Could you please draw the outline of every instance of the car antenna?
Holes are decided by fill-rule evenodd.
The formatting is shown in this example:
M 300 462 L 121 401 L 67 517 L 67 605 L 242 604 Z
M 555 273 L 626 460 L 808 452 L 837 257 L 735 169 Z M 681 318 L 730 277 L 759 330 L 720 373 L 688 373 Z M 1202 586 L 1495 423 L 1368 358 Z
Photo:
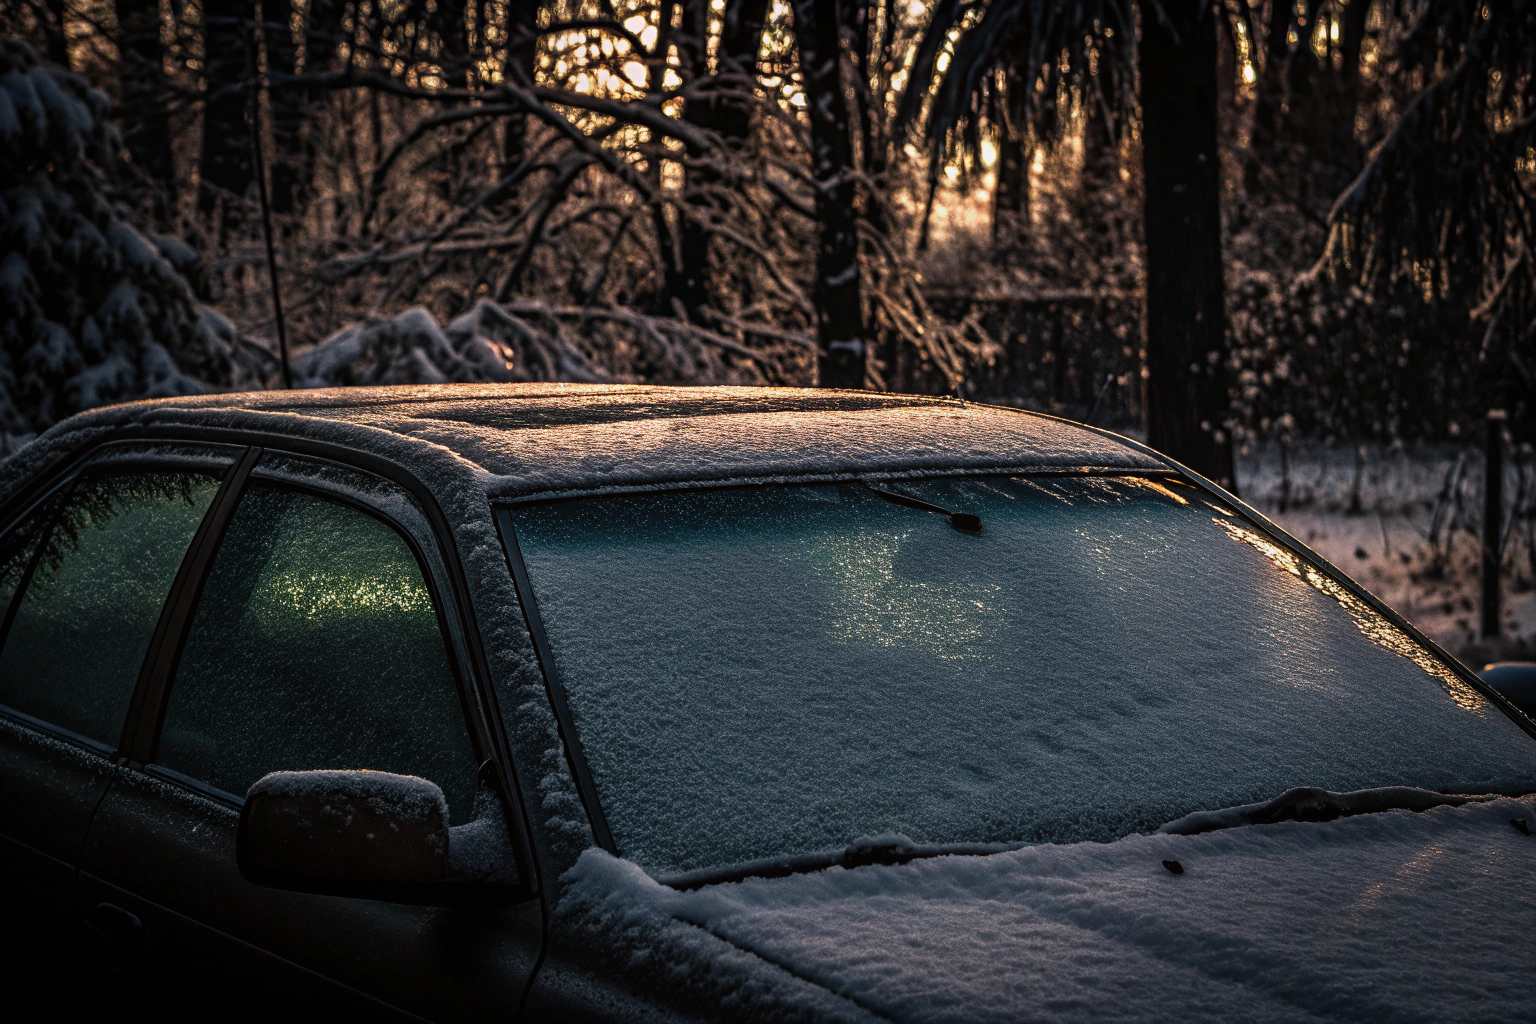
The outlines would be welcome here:
M 896 504 L 922 511 L 946 515 L 953 527 L 963 532 L 972 533 L 980 532 L 982 525 L 979 516 L 969 513 L 955 512 L 925 501 L 896 492 L 878 488 L 865 481 L 859 481 L 868 489 L 883 499 Z
M 262 217 L 267 260 L 278 339 L 281 373 L 284 389 L 291 390 L 293 385 L 289 361 L 285 324 L 275 253 L 260 123 L 261 103 L 256 48 L 256 39 L 260 24 L 253 19 L 251 30 L 247 40 L 247 56 L 251 87 L 251 138 Z

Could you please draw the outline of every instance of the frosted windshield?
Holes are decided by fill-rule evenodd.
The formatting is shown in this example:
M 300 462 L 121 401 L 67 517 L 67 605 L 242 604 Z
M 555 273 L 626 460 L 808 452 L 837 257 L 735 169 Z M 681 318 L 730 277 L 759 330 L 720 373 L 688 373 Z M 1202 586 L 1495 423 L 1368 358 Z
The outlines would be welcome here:
M 1393 784 L 1471 792 L 1536 790 L 1536 742 L 1388 621 L 1226 509 L 1174 484 L 1135 478 L 996 478 L 908 482 L 888 487 L 936 505 L 981 516 L 980 533 L 959 532 L 944 516 L 894 504 L 859 485 L 771 487 L 597 498 L 516 508 L 515 529 L 593 779 L 620 852 L 660 875 L 838 848 L 864 837 L 897 832 L 921 844 L 1110 840 L 1192 812 L 1267 799 L 1294 785 L 1349 790 Z

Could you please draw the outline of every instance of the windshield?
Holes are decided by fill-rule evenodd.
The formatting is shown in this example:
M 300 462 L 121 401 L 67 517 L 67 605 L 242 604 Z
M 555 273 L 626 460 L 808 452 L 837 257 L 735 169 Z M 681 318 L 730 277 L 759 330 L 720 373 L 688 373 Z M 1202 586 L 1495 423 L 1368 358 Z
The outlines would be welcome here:
M 1109 840 L 1200 810 L 1262 801 L 1298 785 L 1344 791 L 1394 784 L 1463 792 L 1536 790 L 1536 742 L 1399 629 L 1218 502 L 1173 481 L 1128 477 L 1001 478 L 882 482 L 877 487 L 935 507 L 929 512 L 858 484 L 743 488 L 594 498 L 518 507 L 512 515 L 537 602 L 599 797 L 621 853 L 659 876 L 842 847 L 865 837 L 897 832 L 922 845 Z M 980 530 L 958 529 L 944 511 L 979 516 Z

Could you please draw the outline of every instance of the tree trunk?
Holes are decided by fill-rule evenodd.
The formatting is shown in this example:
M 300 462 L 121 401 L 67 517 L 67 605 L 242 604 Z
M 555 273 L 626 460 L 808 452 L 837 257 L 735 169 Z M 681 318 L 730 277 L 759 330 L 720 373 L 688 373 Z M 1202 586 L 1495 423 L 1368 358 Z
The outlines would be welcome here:
M 249 66 L 247 26 L 241 19 L 249 14 L 249 5 L 239 0 L 204 0 L 204 86 L 207 97 L 204 107 L 200 169 L 201 183 L 200 208 L 207 215 L 222 207 L 220 222 L 221 241 L 240 226 L 240 205 L 253 180 L 251 137 L 247 116 L 248 92 L 245 87 Z
M 1226 380 L 1224 294 L 1220 215 L 1220 173 L 1217 140 L 1218 99 L 1216 26 L 1212 10 L 1204 0 L 1163 2 L 1164 17 L 1149 14 L 1143 21 L 1140 54 L 1146 245 L 1147 414 L 1150 445 L 1228 487 L 1234 482 L 1231 441 L 1228 430 L 1229 398 Z
M 43 5 L 33 9 L 39 21 L 39 26 L 44 38 L 46 60 L 65 68 L 70 69 L 66 30 L 66 0 L 44 0 Z
M 1008 75 L 1006 100 L 1009 116 L 1000 133 L 992 228 L 993 242 L 1004 237 L 1023 240 L 1030 232 L 1030 189 L 1029 170 L 1032 154 L 1028 152 L 1029 140 L 1026 119 L 1028 79 L 1020 69 L 1012 69 Z
M 274 151 L 270 169 L 272 210 L 279 214 L 290 214 L 298 208 L 302 194 L 307 188 L 312 157 L 306 150 L 303 137 L 306 114 L 305 98 L 297 89 L 275 89 L 269 93 Z M 292 14 L 292 0 L 262 0 L 268 75 L 297 73 L 299 67 L 300 51 L 294 40 L 290 25 Z
M 343 23 L 346 5 L 345 0 L 307 0 L 304 36 L 304 66 L 307 73 L 323 73 L 334 69 L 335 62 L 345 31 Z M 315 90 L 310 98 L 314 99 L 324 95 L 324 91 Z
M 130 159 L 145 180 L 159 187 L 155 199 L 154 217 L 159 227 L 165 227 L 170 216 L 165 200 L 174 188 L 174 171 L 161 38 L 160 10 L 158 0 L 116 0 L 118 35 L 120 92 L 119 119 Z
M 507 48 L 503 71 L 504 78 L 513 85 L 524 88 L 531 87 L 535 81 L 538 34 L 537 16 L 539 5 L 535 0 L 508 4 L 506 22 Z M 508 115 L 503 124 L 503 166 L 509 171 L 517 167 L 524 159 L 527 141 L 528 116 L 525 111 Z
M 691 215 L 683 219 L 680 230 L 678 295 L 691 320 L 709 300 L 708 265 L 710 234 L 706 221 L 718 207 L 704 191 L 719 182 L 719 174 L 709 167 L 695 167 L 686 172 L 685 188 Z M 719 48 L 720 67 L 724 73 L 755 75 L 755 66 L 767 10 L 767 0 L 728 0 Z M 710 97 L 690 102 L 684 110 L 684 119 L 716 134 L 724 144 L 734 147 L 745 141 L 750 132 L 752 103 L 734 98 Z M 706 0 L 686 0 L 682 29 L 686 57 L 692 56 L 692 74 L 695 79 L 708 73 L 706 58 L 707 30 Z M 697 160 L 707 155 L 693 150 L 689 155 Z
M 1287 35 L 1296 28 L 1295 0 L 1271 0 L 1269 18 L 1264 47 L 1264 62 L 1258 78 L 1252 123 L 1248 162 L 1245 168 L 1245 187 L 1251 192 L 1262 188 L 1257 178 L 1276 146 L 1285 96 L 1286 70 L 1290 49 Z
M 708 302 L 708 262 L 710 202 L 703 190 L 718 180 L 718 176 L 703 168 L 685 167 L 683 184 L 684 200 L 679 211 L 678 275 L 672 295 L 682 306 L 689 320 L 698 321 L 699 310 Z M 707 0 L 680 0 L 684 10 L 677 42 L 682 73 L 690 84 L 708 76 L 707 51 L 708 30 Z M 684 119 L 704 127 L 713 127 L 718 101 L 702 98 L 687 104 L 683 112 Z M 690 147 L 689 157 L 697 161 L 707 154 Z
M 438 36 L 441 44 L 438 61 L 443 71 L 445 81 L 452 87 L 469 87 L 473 78 L 469 50 L 465 0 L 435 0 L 435 5 L 427 20 L 429 29 Z M 514 0 L 514 7 L 526 0 Z
M 866 348 L 863 336 L 852 145 L 847 104 L 842 84 L 837 0 L 795 0 L 793 7 L 795 27 L 811 131 L 813 177 L 815 181 L 818 246 L 813 297 L 818 329 L 818 384 L 825 387 L 861 388 L 865 383 Z
M 1355 119 L 1359 104 L 1360 82 L 1360 66 L 1371 0 L 1349 0 L 1344 10 L 1342 36 L 1340 46 L 1342 62 L 1339 72 L 1339 140 L 1345 151 L 1354 150 L 1358 160 L 1359 147 L 1355 134 Z

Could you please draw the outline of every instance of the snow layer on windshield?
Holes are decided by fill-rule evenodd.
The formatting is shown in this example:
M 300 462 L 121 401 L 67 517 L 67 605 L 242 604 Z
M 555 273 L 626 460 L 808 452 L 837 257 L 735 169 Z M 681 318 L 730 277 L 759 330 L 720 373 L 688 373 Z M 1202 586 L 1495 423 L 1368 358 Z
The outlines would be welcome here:
M 954 857 L 718 885 L 687 893 L 662 887 L 634 865 L 593 849 L 581 857 L 555 920 L 591 943 L 613 943 L 651 973 L 712 975 L 749 949 L 763 958 L 756 971 L 764 989 L 782 992 L 777 1012 L 763 1010 L 765 1021 L 799 1015 L 804 1000 L 786 976 L 807 979 L 889 1020 L 914 1024 L 1050 1021 L 1530 1021 L 1535 1011 L 1529 939 L 1536 899 L 1536 839 L 1511 827 L 1511 818 L 1536 825 L 1536 798 L 1526 797 L 1422 812 L 1395 811 L 1318 824 L 1253 826 L 1196 836 L 1132 836 L 1110 844 L 1044 845 L 986 857 Z M 722 940 L 711 945 L 684 921 Z M 1180 876 L 1164 868 L 1163 861 L 1178 861 Z
M 619 851 L 661 877 L 766 858 L 839 850 L 859 837 L 897 831 L 922 844 L 1107 841 L 1204 809 L 1255 802 L 1300 785 L 1347 791 L 1394 784 L 1461 792 L 1536 791 L 1536 741 L 1368 607 L 1258 546 L 1214 506 L 1145 480 L 952 480 L 903 485 L 912 496 L 982 517 L 980 534 L 958 532 L 944 516 L 894 505 L 856 486 L 738 489 L 559 502 L 514 510 L 520 544 L 591 771 Z

